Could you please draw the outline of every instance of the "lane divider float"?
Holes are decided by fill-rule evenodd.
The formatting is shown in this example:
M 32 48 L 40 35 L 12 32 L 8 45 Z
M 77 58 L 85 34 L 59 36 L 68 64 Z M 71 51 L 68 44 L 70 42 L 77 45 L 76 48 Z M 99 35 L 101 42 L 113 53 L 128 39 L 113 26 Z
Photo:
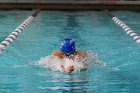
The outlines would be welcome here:
M 123 29 L 124 29 L 124 30 L 129 36 L 133 38 L 133 39 L 136 43 L 140 44 L 140 36 L 137 35 L 139 34 L 137 34 L 127 25 L 118 18 L 113 15 L 112 13 L 107 10 L 104 11 L 111 17 L 113 21 Z
M 7 46 L 13 42 L 16 38 L 25 28 L 33 19 L 33 18 L 37 16 L 37 14 L 41 11 L 38 9 L 36 9 L 31 16 L 30 16 L 21 23 L 8 37 L 7 35 L 7 38 L 0 43 L 0 51 L 1 51 L 5 50 Z

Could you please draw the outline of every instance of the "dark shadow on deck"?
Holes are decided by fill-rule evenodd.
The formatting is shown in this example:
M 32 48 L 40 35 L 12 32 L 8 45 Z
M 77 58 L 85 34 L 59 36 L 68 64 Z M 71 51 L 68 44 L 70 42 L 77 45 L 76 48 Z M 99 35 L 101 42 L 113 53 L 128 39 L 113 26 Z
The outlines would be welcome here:
M 100 2 L 102 1 L 98 2 L 100 1 L 96 2 L 92 1 L 93 2 L 87 1 L 89 2 L 80 2 L 82 1 L 78 2 L 79 1 L 75 2 L 45 2 L 33 3 L 29 2 L 31 3 L 27 3 L 21 2 L 23 3 L 17 2 L 16 3 L 10 2 L 12 3 L 5 2 L 1 2 L 0 5 L 0 9 L 34 9 L 36 8 L 48 10 L 101 10 L 105 9 L 116 10 L 140 10 L 140 1 L 125 1 L 121 2 L 123 1 L 113 2 L 110 1 L 106 2 Z

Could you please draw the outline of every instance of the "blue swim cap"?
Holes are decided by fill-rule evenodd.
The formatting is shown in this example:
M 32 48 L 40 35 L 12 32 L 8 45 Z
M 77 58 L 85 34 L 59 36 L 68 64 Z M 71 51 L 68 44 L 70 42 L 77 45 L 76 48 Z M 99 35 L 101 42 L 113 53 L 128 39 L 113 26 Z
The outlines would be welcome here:
M 61 52 L 64 53 L 71 53 L 75 51 L 75 43 L 72 39 L 68 38 L 65 38 L 61 43 L 60 48 Z

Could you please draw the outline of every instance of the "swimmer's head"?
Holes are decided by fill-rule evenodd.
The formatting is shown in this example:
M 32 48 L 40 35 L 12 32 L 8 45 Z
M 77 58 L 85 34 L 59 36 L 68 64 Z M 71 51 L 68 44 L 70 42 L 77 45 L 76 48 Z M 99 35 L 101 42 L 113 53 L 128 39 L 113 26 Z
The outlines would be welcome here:
M 61 43 L 60 48 L 61 52 L 65 54 L 66 53 L 73 53 L 75 50 L 75 43 L 72 39 L 68 38 L 65 38 Z

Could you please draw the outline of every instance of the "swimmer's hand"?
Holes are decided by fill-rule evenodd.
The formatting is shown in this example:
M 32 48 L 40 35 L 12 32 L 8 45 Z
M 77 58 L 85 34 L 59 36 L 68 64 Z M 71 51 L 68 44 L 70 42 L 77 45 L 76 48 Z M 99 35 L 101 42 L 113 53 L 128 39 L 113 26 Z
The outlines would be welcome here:
M 61 66 L 62 70 L 65 72 L 69 73 L 73 71 L 74 71 L 74 66 L 63 67 L 65 66 L 61 65 Z

